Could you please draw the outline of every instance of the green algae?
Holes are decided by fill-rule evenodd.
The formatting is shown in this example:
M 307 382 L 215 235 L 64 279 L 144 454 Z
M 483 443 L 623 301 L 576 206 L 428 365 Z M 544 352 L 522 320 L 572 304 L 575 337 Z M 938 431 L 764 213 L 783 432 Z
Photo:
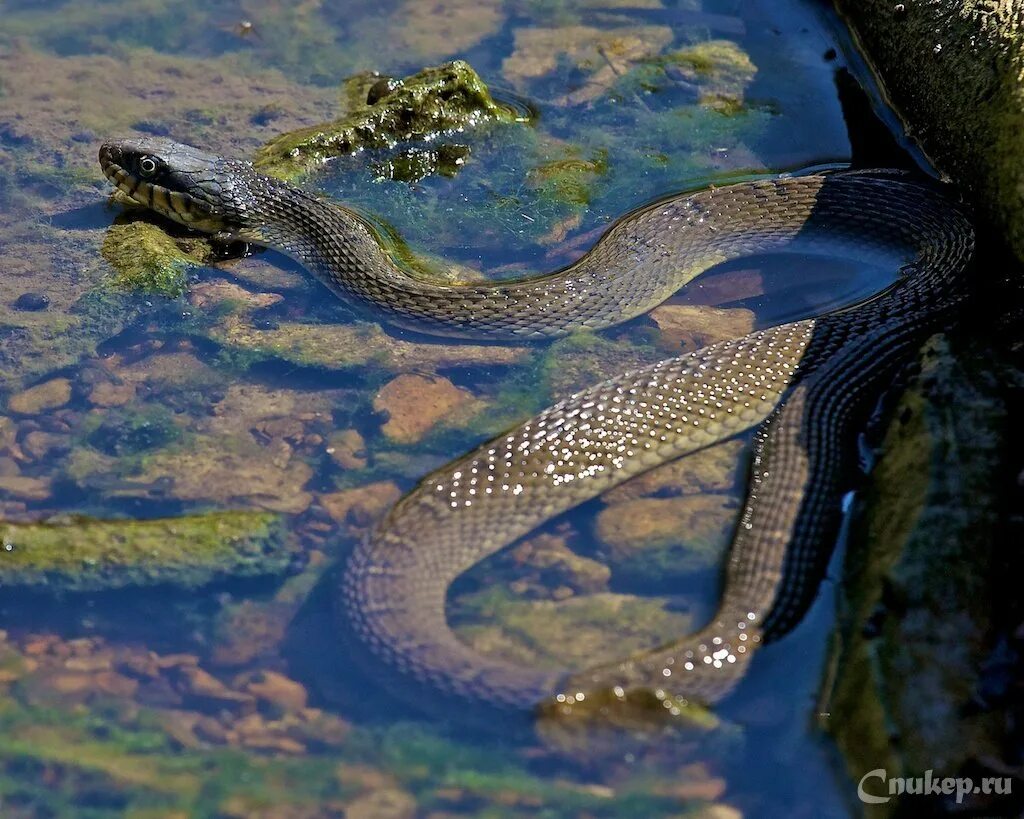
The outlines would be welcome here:
M 331 157 L 354 153 L 362 149 L 392 147 L 400 142 L 432 139 L 441 134 L 472 128 L 489 122 L 508 123 L 520 121 L 520 115 L 494 101 L 487 87 L 473 69 L 463 61 L 455 61 L 444 65 L 425 69 L 398 82 L 378 99 L 355 106 L 341 119 L 282 135 L 268 143 L 257 152 L 254 164 L 261 172 L 284 179 L 294 179 Z
M 605 174 L 608 169 L 608 153 L 606 149 L 601 149 L 594 152 L 590 159 L 574 156 L 548 161 L 533 167 L 527 174 L 527 181 L 536 188 L 541 196 L 547 197 L 564 204 L 579 206 L 587 206 L 592 198 L 595 178 Z
M 81 519 L 61 523 L 1 524 L 2 546 L 0 553 L 0 586 L 44 586 L 75 590 L 89 590 L 164 583 L 195 587 L 221 577 L 275 574 L 286 568 L 292 557 L 280 518 L 273 514 L 254 512 L 221 512 L 167 519 L 139 520 L 103 520 Z
M 512 752 L 494 747 L 484 753 L 417 724 L 398 724 L 386 729 L 353 728 L 340 751 L 300 757 L 262 756 L 236 749 L 180 748 L 160 727 L 160 713 L 146 708 L 73 709 L 22 704 L 17 697 L 6 697 L 0 705 L 0 796 L 11 810 L 23 806 L 57 817 L 192 816 L 196 817 L 275 816 L 340 816 L 367 794 L 403 792 L 420 812 L 449 811 L 484 816 L 543 816 L 549 819 L 569 819 L 584 815 L 600 819 L 626 815 L 671 817 L 698 807 L 700 802 L 657 793 L 642 776 L 620 782 L 614 791 L 564 776 L 552 781 L 535 773 Z
M 175 298 L 182 295 L 187 290 L 187 275 L 189 271 L 206 263 L 210 255 L 210 244 L 202 239 L 175 240 L 159 227 L 149 222 L 139 220 L 110 226 L 107 231 L 101 251 L 104 258 L 113 268 L 112 285 L 121 290 L 138 292 Z

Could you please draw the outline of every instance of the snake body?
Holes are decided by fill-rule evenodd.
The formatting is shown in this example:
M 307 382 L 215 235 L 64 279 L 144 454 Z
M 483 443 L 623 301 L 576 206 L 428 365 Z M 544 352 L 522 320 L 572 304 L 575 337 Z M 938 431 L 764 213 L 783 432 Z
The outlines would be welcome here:
M 782 249 L 843 255 L 900 269 L 897 284 L 873 300 L 815 318 L 775 326 L 617 377 L 576 394 L 424 479 L 349 556 L 342 572 L 338 609 L 358 649 L 374 662 L 384 684 L 421 702 L 450 703 L 474 712 L 530 712 L 545 702 L 568 708 L 599 691 L 621 700 L 648 693 L 670 710 L 688 701 L 715 702 L 736 686 L 757 644 L 797 623 L 813 599 L 839 516 L 855 425 L 914 347 L 946 318 L 962 299 L 975 237 L 964 211 L 934 189 L 891 172 L 846 172 L 759 180 L 672 197 L 622 219 L 579 261 L 559 271 L 513 283 L 441 285 L 415 280 L 394 264 L 369 227 L 352 212 L 287 184 L 259 175 L 249 166 L 161 139 L 104 144 L 100 161 L 108 177 L 131 197 L 185 224 L 274 247 L 296 257 L 340 295 L 378 310 L 391 323 L 439 334 L 472 338 L 541 338 L 614 325 L 651 309 L 704 269 L 731 258 Z M 445 616 L 447 589 L 462 572 L 542 523 L 637 474 L 756 427 L 750 484 L 731 548 L 719 610 L 702 630 L 642 655 L 582 672 L 553 672 L 514 665 L 475 653 L 452 633 Z

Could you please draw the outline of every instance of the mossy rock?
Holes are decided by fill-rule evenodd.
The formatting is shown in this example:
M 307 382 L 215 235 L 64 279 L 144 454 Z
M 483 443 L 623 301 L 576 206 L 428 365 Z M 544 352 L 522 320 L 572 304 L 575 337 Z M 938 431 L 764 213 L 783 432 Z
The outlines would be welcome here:
M 111 282 L 117 289 L 160 295 L 172 298 L 182 295 L 186 291 L 188 271 L 205 263 L 211 254 L 209 242 L 201 239 L 175 240 L 156 225 L 143 221 L 135 221 L 122 224 L 115 224 L 108 228 L 102 247 L 102 255 L 115 271 Z
M 841 0 L 837 6 L 845 13 L 881 79 L 889 98 L 910 125 L 908 129 L 933 161 L 973 198 L 978 207 L 1003 230 L 1019 260 L 1024 258 L 1024 90 L 1020 79 L 1024 66 L 1024 19 L 1016 2 L 984 3 L 970 0 L 912 0 L 900 4 L 887 0 Z
M 363 90 L 363 83 L 350 84 L 346 90 L 350 109 L 345 116 L 337 120 L 284 134 L 268 143 L 257 152 L 254 165 L 263 173 L 285 179 L 293 179 L 329 158 L 352 153 L 362 149 L 392 147 L 401 142 L 426 140 L 442 133 L 457 131 L 489 122 L 514 122 L 521 118 L 518 113 L 495 102 L 485 84 L 465 61 L 455 61 L 436 67 L 427 68 L 402 80 L 381 79 L 369 89 L 369 97 L 361 104 L 354 104 L 352 89 Z
M 192 588 L 227 576 L 254 576 L 282 572 L 294 557 L 279 515 L 256 512 L 221 512 L 167 519 L 137 520 L 100 520 L 82 519 L 59 523 L 0 524 L 0 586 L 43 586 L 80 591 L 169 583 Z
M 847 554 L 844 605 L 840 620 L 829 723 L 855 782 L 872 769 L 885 768 L 889 777 L 918 776 L 931 767 L 947 776 L 962 775 L 980 760 L 999 758 L 1006 718 L 998 711 L 979 707 L 978 696 L 992 644 L 994 581 L 998 574 L 999 502 L 1007 411 L 1000 390 L 1019 380 L 986 349 L 968 346 L 953 347 L 940 335 L 922 352 L 920 372 L 898 404 L 868 490 L 853 521 Z M 877 807 L 878 815 L 889 815 L 897 804 Z

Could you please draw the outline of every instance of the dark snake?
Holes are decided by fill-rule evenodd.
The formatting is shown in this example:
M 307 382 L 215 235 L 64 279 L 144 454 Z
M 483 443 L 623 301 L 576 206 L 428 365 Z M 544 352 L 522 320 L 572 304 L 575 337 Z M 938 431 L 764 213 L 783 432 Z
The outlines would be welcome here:
M 567 712 L 585 701 L 642 701 L 675 713 L 688 702 L 714 703 L 736 686 L 758 644 L 793 627 L 813 601 L 841 515 L 841 501 L 856 454 L 857 426 L 917 345 L 947 319 L 964 297 L 975 235 L 964 211 L 935 188 L 894 172 L 839 172 L 758 180 L 676 196 L 630 214 L 612 226 L 590 252 L 563 270 L 511 283 L 445 285 L 416 280 L 394 263 L 369 226 L 353 212 L 298 188 L 257 173 L 249 163 L 226 159 L 160 138 L 107 143 L 99 153 L 105 175 L 133 200 L 191 228 L 272 247 L 296 258 L 337 293 L 396 325 L 440 335 L 488 339 L 534 339 L 611 326 L 648 311 L 701 272 L 727 259 L 784 249 L 846 257 L 899 269 L 896 283 L 876 298 L 814 318 L 782 324 L 624 374 L 571 396 L 424 479 L 347 558 L 340 583 L 339 608 L 355 647 L 372 661 L 386 687 L 423 704 L 451 703 L 464 711 L 535 713 L 539 705 Z M 446 594 L 452 581 L 472 566 L 549 519 L 634 476 L 756 427 L 747 495 L 731 547 L 719 609 L 704 629 L 652 651 L 588 671 L 555 673 L 507 663 L 474 652 L 454 635 L 446 620 Z

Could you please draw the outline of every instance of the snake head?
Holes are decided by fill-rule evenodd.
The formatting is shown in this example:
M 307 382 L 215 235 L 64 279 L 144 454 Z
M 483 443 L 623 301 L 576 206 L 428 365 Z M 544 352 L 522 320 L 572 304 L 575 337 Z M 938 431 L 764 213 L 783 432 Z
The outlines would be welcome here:
M 106 142 L 100 147 L 99 160 L 103 172 L 116 188 L 138 203 L 185 226 L 205 232 L 231 236 L 239 236 L 246 224 L 247 190 L 238 182 L 254 172 L 248 163 L 226 159 L 165 138 L 139 138 Z

